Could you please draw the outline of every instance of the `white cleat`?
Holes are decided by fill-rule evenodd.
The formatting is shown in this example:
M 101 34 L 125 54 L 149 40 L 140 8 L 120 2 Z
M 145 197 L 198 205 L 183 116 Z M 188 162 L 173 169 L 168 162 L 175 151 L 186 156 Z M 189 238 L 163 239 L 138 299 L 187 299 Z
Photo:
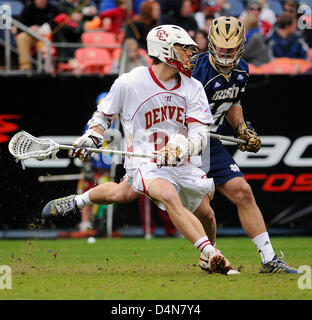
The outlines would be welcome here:
M 202 269 L 210 273 L 220 273 L 226 275 L 235 275 L 240 274 L 240 271 L 233 267 L 230 263 L 218 249 L 216 249 L 210 253 L 208 257 L 201 253 L 199 265 Z

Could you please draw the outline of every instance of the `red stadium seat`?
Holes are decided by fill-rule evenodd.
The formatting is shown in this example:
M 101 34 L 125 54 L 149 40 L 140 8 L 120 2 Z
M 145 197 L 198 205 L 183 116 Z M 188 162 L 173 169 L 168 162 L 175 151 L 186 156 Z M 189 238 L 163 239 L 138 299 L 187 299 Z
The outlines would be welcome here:
M 114 60 L 118 60 L 120 58 L 122 50 L 121 48 L 116 48 L 118 49 L 114 49 L 112 53 L 112 59 Z
M 262 65 L 262 72 L 260 73 L 269 74 L 298 74 L 306 72 L 307 70 L 311 68 L 311 62 L 308 61 L 303 59 L 281 58 L 277 58 L 275 59 L 269 63 Z
M 252 74 L 260 74 L 264 73 L 262 71 L 262 67 L 260 66 L 256 66 L 252 64 L 249 64 L 249 73 Z
M 115 34 L 110 32 L 94 31 L 90 31 L 88 32 L 84 32 L 81 37 L 83 45 L 107 45 L 107 48 L 104 48 L 110 51 L 108 52 L 112 55 L 113 50 L 117 47 L 120 47 L 121 45 L 117 40 Z
M 262 73 L 265 74 L 298 74 L 299 72 L 299 70 L 297 66 L 296 65 L 278 64 L 273 63 L 269 63 L 262 66 Z
M 310 48 L 308 52 L 308 57 L 311 62 L 312 62 L 312 48 Z
M 111 55 L 106 49 L 100 48 L 80 48 L 75 51 L 75 57 L 78 62 L 79 70 L 83 73 L 102 73 L 106 74 L 109 73 L 112 63 Z

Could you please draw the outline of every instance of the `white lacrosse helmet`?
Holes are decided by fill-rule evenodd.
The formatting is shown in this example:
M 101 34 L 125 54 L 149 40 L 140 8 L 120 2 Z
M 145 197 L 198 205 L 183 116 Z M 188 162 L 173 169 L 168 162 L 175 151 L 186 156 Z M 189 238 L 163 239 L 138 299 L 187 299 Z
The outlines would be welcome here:
M 147 38 L 147 49 L 149 57 L 157 57 L 160 61 L 177 69 L 184 74 L 190 78 L 192 73 L 190 61 L 183 63 L 177 52 L 174 45 L 179 45 L 179 47 L 185 50 L 190 50 L 194 54 L 198 53 L 198 45 L 183 28 L 175 25 L 161 25 L 154 28 L 148 33 Z

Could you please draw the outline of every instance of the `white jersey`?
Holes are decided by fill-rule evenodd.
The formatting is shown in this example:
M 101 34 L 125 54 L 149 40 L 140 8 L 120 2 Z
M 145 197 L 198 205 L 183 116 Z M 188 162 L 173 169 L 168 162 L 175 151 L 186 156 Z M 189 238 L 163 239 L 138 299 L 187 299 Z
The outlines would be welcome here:
M 98 111 L 102 112 L 110 120 L 115 114 L 119 114 L 124 131 L 127 147 L 127 151 L 139 153 L 151 154 L 160 150 L 168 141 L 170 135 L 178 133 L 188 136 L 188 124 L 192 122 L 198 122 L 209 125 L 213 120 L 206 95 L 201 83 L 197 80 L 193 78 L 189 78 L 181 74 L 178 82 L 173 89 L 167 90 L 156 77 L 153 72 L 151 67 L 137 67 L 130 72 L 122 75 L 114 82 L 109 93 L 101 102 L 98 106 Z M 154 160 L 147 158 L 136 158 L 126 157 L 125 164 L 125 169 L 132 169 L 136 168 L 143 163 L 148 163 Z M 196 166 L 200 166 L 201 162 L 197 160 Z

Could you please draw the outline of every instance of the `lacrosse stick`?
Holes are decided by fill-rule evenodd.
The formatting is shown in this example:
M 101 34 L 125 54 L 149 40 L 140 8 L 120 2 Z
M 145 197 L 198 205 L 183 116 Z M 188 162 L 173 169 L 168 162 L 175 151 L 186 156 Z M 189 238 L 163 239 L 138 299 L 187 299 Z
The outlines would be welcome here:
M 238 144 L 246 144 L 247 142 L 247 141 L 242 139 L 230 137 L 217 134 L 211 133 L 209 131 L 208 135 L 209 137 L 214 138 L 220 140 L 222 140 L 232 142 Z
M 77 180 L 84 179 L 86 175 L 82 174 L 63 174 L 65 175 L 60 175 L 44 176 L 40 176 L 38 177 L 38 181 L 42 183 L 43 182 L 52 182 Z
M 50 155 L 52 159 L 56 159 L 56 155 L 59 150 L 75 150 L 76 147 L 69 145 L 61 145 L 50 139 L 43 139 L 37 138 L 28 133 L 24 131 L 21 131 L 14 135 L 10 141 L 9 146 L 9 150 L 11 154 L 15 157 L 17 161 L 21 160 L 23 168 L 25 168 L 23 162 L 24 160 L 33 158 L 41 161 L 47 159 Z M 156 159 L 156 155 L 152 155 L 114 150 L 108 150 L 101 148 L 85 148 L 88 152 L 93 153 L 102 153 L 106 154 L 115 155 L 137 157 Z

